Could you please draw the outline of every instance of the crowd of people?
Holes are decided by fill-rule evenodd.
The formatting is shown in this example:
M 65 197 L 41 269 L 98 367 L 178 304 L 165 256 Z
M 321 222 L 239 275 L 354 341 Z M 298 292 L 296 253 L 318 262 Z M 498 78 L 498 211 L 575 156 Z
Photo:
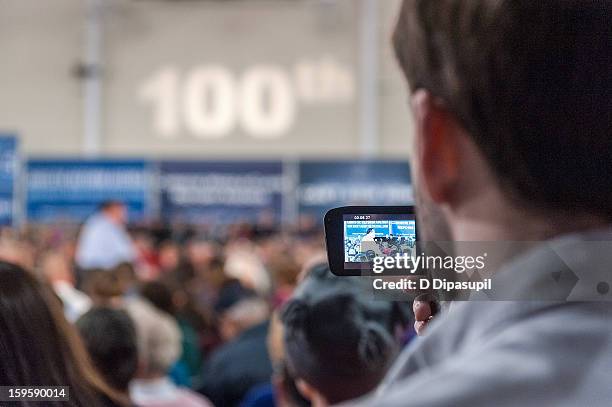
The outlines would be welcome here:
M 79 228 L 41 227 L 18 231 L 6 229 L 0 239 L 0 309 L 0 349 L 14 357 L 0 361 L 0 382 L 7 385 L 69 385 L 72 405 L 135 406 L 292 406 L 325 405 L 355 398 L 373 389 L 379 383 L 407 336 L 411 324 L 410 305 L 363 300 L 360 279 L 334 277 L 327 268 L 321 231 L 313 227 L 279 231 L 274 224 L 236 224 L 222 229 L 224 235 L 203 227 L 127 227 L 126 207 L 120 202 L 107 202 Z

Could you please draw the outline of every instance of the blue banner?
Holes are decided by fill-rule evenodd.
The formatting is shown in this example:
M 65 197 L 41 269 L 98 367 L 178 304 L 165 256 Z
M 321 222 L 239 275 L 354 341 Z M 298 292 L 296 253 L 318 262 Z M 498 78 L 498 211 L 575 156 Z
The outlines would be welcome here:
M 94 212 L 102 202 L 110 200 L 122 201 L 128 206 L 130 222 L 140 222 L 149 216 L 150 205 L 149 198 L 152 186 L 152 174 L 151 167 L 145 160 L 77 160 L 67 159 L 65 160 L 29 160 L 27 167 L 28 176 L 27 187 L 27 216 L 29 221 L 42 223 L 61 222 L 81 222 Z
M 13 225 L 15 218 L 15 192 L 16 180 L 20 163 L 18 151 L 18 143 L 16 137 L 7 135 L 0 135 L 0 226 L 7 226 Z
M 413 201 L 409 163 L 404 161 L 306 161 L 299 164 L 298 204 L 300 214 L 309 215 L 321 220 L 326 211 L 335 207 L 353 205 L 411 205 Z
M 284 183 L 283 166 L 281 162 L 244 162 L 238 161 L 222 162 L 168 161 L 160 163 L 161 199 L 161 213 L 164 220 L 171 222 L 186 222 L 198 224 L 223 224 L 240 221 L 256 221 L 265 217 L 271 218 L 275 221 L 280 221 L 282 209 Z
M 398 236 L 403 236 L 405 235 L 412 236 L 416 234 L 416 225 L 415 221 L 390 221 L 391 229 L 391 234 Z

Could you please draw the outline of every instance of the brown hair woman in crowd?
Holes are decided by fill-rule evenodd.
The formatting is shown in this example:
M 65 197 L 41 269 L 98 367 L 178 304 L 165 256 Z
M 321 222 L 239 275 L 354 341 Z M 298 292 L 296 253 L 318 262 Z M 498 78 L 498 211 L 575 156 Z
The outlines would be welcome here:
M 129 405 L 129 400 L 125 400 L 108 386 L 94 369 L 77 332 L 64 317 L 60 301 L 48 286 L 40 282 L 30 273 L 18 266 L 0 261 L 0 386 L 63 386 L 69 388 L 69 401 L 55 402 L 46 401 L 45 405 L 77 406 L 120 406 Z

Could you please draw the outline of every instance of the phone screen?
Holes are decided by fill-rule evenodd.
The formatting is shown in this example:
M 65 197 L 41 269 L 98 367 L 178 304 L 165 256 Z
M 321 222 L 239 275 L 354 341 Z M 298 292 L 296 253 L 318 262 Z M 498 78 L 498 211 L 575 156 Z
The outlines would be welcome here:
M 359 269 L 368 263 L 372 263 L 376 257 L 386 257 L 407 254 L 412 257 L 416 242 L 416 220 L 414 214 L 343 214 L 344 243 L 344 269 Z

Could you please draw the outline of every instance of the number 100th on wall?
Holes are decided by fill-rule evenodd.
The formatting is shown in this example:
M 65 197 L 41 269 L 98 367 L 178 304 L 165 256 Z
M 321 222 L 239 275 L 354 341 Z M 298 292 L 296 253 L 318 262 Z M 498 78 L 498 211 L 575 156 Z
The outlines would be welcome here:
M 172 66 L 162 67 L 145 80 L 139 90 L 139 99 L 150 106 L 152 114 L 152 128 L 160 138 L 173 139 L 186 132 L 197 139 L 221 139 L 240 129 L 253 138 L 280 138 L 295 126 L 299 105 L 324 106 L 353 103 L 355 96 L 354 72 L 328 57 L 320 60 L 299 62 L 291 68 L 274 65 L 255 65 L 237 74 L 222 65 L 203 65 L 184 71 Z

